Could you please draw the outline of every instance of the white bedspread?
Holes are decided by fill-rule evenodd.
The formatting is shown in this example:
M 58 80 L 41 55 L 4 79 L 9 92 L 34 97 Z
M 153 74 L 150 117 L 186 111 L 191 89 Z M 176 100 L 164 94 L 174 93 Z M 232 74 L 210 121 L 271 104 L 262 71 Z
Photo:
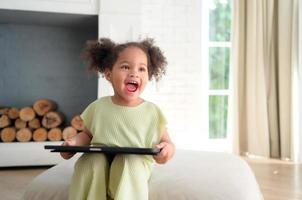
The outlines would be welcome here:
M 172 161 L 165 165 L 156 165 L 149 185 L 149 200 L 263 200 L 259 187 L 250 168 L 244 160 L 237 156 L 225 153 L 218 153 L 181 150 L 177 150 L 176 154 Z M 73 164 L 77 158 L 73 158 L 49 169 L 35 178 L 28 187 L 24 195 L 24 200 L 66 200 L 68 196 L 68 187 L 73 171 Z

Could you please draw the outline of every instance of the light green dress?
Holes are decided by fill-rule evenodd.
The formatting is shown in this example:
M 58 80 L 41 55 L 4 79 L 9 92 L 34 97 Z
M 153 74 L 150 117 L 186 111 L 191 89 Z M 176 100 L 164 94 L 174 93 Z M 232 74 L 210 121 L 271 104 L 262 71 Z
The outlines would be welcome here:
M 109 199 L 120 200 L 148 200 L 148 183 L 152 170 L 152 166 L 153 160 L 152 156 L 141 155 L 119 154 L 115 156 L 111 163 L 104 154 L 83 154 L 75 164 L 75 169 L 69 191 L 69 200 L 105 200 Z M 103 97 L 95 101 L 88 106 L 81 116 L 86 127 L 92 132 L 93 136 L 91 143 L 100 145 L 124 147 L 134 147 L 151 148 L 160 142 L 160 137 L 166 125 L 166 120 L 159 108 L 155 104 L 146 101 L 135 107 L 127 107 L 114 104 L 109 96 Z

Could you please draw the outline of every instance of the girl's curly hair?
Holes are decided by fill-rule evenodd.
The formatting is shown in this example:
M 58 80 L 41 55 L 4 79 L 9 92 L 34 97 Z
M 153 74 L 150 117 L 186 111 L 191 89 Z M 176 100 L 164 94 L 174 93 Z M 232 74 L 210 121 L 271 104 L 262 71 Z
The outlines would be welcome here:
M 117 60 L 120 52 L 127 48 L 132 46 L 140 48 L 146 54 L 148 62 L 148 66 L 149 80 L 150 80 L 154 77 L 158 81 L 166 71 L 166 67 L 167 63 L 166 59 L 162 51 L 158 47 L 154 45 L 154 40 L 150 38 L 147 38 L 139 42 L 130 42 L 119 44 L 114 43 L 113 41 L 107 38 L 101 38 L 98 40 L 92 41 L 88 41 L 87 46 L 83 54 L 84 58 L 88 61 L 89 65 L 88 64 L 89 69 L 97 72 L 104 73 L 106 69 L 110 69 L 110 71 Z

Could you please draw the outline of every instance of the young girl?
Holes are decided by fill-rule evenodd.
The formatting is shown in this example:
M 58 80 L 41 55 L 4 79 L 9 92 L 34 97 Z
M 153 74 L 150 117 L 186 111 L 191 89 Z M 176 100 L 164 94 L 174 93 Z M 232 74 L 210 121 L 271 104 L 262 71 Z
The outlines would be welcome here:
M 104 200 L 108 199 L 121 200 L 148 200 L 148 183 L 152 170 L 153 159 L 158 163 L 162 164 L 171 159 L 175 151 L 175 146 L 173 145 L 166 129 L 166 120 L 159 108 L 154 104 L 139 97 L 144 90 L 148 80 L 154 78 L 157 80 L 165 73 L 166 60 L 161 51 L 158 47 L 154 45 L 153 40 L 147 39 L 140 42 L 130 42 L 122 44 L 116 44 L 109 39 L 103 38 L 98 41 L 93 42 L 88 45 L 85 54 L 89 62 L 90 69 L 94 70 L 103 74 L 107 80 L 111 83 L 114 91 L 114 95 L 100 98 L 89 105 L 81 115 L 85 125 L 85 131 L 63 143 L 66 145 L 86 145 L 93 144 L 122 147 L 161 148 L 160 154 L 156 156 L 121 154 L 113 156 L 101 154 L 83 154 L 78 160 L 75 165 L 75 169 L 70 186 L 69 197 L 70 200 Z M 68 159 L 72 157 L 73 153 L 60 153 L 64 159 Z

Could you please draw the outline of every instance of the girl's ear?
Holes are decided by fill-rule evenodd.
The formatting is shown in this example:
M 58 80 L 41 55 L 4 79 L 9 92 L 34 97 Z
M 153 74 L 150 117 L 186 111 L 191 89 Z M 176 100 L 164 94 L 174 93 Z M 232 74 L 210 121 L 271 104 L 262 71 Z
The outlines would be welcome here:
M 106 69 L 104 73 L 104 75 L 107 81 L 108 80 L 110 83 L 111 81 L 111 70 L 110 69 Z

